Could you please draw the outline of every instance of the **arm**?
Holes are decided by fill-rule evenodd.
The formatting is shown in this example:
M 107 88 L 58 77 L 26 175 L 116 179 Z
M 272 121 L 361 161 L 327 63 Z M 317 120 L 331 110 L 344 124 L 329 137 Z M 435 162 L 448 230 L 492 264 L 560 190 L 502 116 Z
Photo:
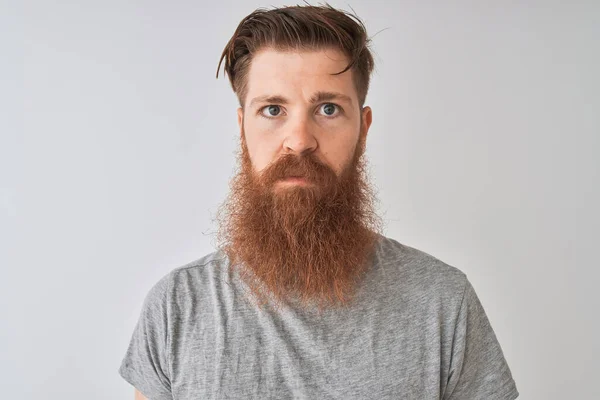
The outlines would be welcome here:
M 135 399 L 133 400 L 148 400 L 143 394 L 136 389 L 135 390 Z
M 170 377 L 170 366 L 168 360 L 169 351 L 167 347 L 169 330 L 168 307 L 168 283 L 169 275 L 165 275 L 150 289 L 145 298 L 129 344 L 118 371 L 121 377 L 131 384 L 135 390 L 135 400 L 172 400 Z

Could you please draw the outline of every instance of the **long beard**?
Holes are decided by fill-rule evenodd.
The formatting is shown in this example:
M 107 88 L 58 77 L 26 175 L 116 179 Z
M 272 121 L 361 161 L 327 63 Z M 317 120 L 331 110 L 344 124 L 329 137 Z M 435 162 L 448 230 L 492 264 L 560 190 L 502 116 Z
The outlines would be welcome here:
M 258 305 L 272 304 L 277 306 L 287 301 L 299 302 L 301 306 L 315 305 L 321 310 L 328 306 L 342 306 L 350 303 L 361 279 L 367 269 L 377 236 L 381 231 L 381 221 L 375 211 L 375 194 L 367 182 L 364 159 L 365 137 L 361 136 L 352 160 L 340 176 L 312 155 L 301 157 L 286 154 L 264 170 L 259 176 L 255 173 L 242 134 L 241 153 L 238 158 L 241 169 L 231 182 L 231 193 L 218 212 L 219 227 L 218 242 L 229 258 L 231 265 L 251 290 Z M 311 185 L 280 187 L 278 180 L 291 176 L 303 176 Z

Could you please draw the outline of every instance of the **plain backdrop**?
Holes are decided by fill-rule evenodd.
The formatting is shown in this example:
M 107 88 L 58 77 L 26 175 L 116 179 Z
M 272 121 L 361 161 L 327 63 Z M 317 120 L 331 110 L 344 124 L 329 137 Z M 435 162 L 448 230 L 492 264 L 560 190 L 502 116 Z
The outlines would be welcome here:
M 0 265 L 0 397 L 8 399 L 133 399 L 133 389 L 117 372 L 148 290 L 163 275 L 214 250 L 215 212 L 227 195 L 238 143 L 237 103 L 226 78 L 214 79 L 220 54 L 240 20 L 257 7 L 295 3 L 240 1 L 81 1 L 2 2 L 0 16 Z M 367 102 L 373 109 L 374 119 L 367 142 L 371 179 L 377 188 L 387 236 L 426 252 L 464 271 L 476 289 L 504 351 L 523 400 L 599 399 L 599 266 L 597 250 L 600 226 L 600 1 L 397 1 L 351 0 L 330 3 L 357 12 L 368 28 L 377 65 Z

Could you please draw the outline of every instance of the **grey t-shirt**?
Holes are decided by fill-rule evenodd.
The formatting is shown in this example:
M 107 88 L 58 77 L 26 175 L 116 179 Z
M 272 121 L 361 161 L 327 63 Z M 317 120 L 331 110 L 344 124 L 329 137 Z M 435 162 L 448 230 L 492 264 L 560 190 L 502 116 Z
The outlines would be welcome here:
M 372 259 L 372 266 L 363 279 L 353 307 L 343 310 L 319 312 L 286 305 L 277 311 L 254 307 L 242 297 L 248 288 L 228 270 L 228 258 L 220 250 L 171 271 L 156 283 L 147 294 L 129 345 L 118 372 L 123 378 L 151 400 L 244 399 L 395 399 L 514 400 L 519 393 L 498 341 L 475 291 L 463 272 L 423 252 L 381 235 Z

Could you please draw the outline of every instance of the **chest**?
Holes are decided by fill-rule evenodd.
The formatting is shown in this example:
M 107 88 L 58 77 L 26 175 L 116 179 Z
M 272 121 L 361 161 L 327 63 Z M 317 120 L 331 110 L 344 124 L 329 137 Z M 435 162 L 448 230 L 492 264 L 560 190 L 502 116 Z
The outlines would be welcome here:
M 436 319 L 426 319 L 381 310 L 383 312 L 367 312 L 351 317 L 337 316 L 326 318 L 309 318 L 294 313 L 284 314 L 228 313 L 212 319 L 208 316 L 178 330 L 172 342 L 173 395 L 176 400 L 198 399 L 231 399 L 244 398 L 311 399 L 316 398 L 339 399 L 389 398 L 400 399 L 439 399 L 441 377 L 444 371 L 445 335 L 443 326 L 430 322 Z

